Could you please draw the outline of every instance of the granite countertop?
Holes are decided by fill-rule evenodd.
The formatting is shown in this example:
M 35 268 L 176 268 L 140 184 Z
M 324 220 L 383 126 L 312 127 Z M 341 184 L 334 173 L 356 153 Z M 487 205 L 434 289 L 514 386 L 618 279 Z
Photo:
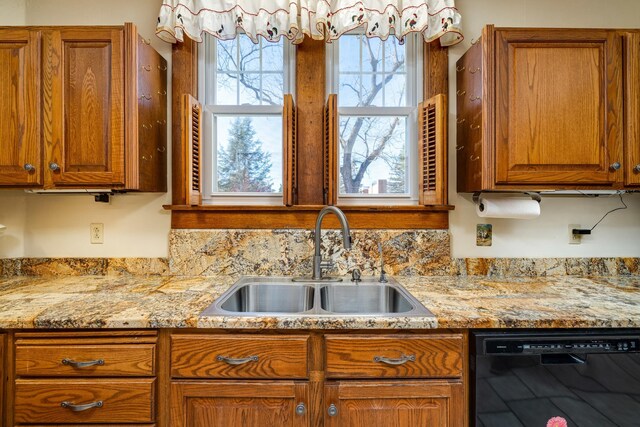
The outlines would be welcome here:
M 175 277 L 165 276 L 143 277 L 119 276 L 67 276 L 63 277 L 16 277 L 0 279 L 0 329 L 43 328 L 197 328 L 322 329 L 410 329 L 433 328 L 534 328 L 640 327 L 640 276 L 585 278 L 564 276 L 541 278 L 501 278 L 436 276 L 432 277 L 394 277 L 435 314 L 435 318 L 421 317 L 312 316 L 244 317 L 215 317 L 199 318 L 199 314 L 236 280 L 231 277 Z

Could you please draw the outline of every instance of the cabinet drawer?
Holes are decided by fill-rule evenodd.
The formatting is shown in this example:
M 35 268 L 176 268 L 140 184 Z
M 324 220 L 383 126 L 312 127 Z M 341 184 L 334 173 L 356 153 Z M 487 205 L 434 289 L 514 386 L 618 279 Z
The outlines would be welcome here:
M 325 336 L 326 352 L 326 377 L 331 378 L 370 378 L 374 377 L 401 378 L 457 378 L 462 376 L 463 364 L 463 337 L 458 335 L 439 335 L 427 336 L 405 335 L 395 335 L 391 337 L 385 337 L 370 335 L 349 336 L 345 335 Z
M 16 375 L 23 377 L 29 376 L 48 377 L 54 377 L 63 376 L 67 377 L 116 376 L 153 376 L 155 369 L 155 344 L 100 344 L 98 345 L 16 345 Z
M 192 335 L 186 336 L 176 335 L 171 337 L 171 375 L 175 378 L 306 378 L 308 374 L 307 360 L 308 336 L 274 336 L 252 335 L 231 337 L 227 335 Z
M 15 386 L 14 418 L 16 423 L 149 423 L 154 421 L 153 403 L 154 399 L 154 379 L 126 379 L 120 380 L 110 379 L 72 380 L 35 380 L 17 379 Z M 74 412 L 71 407 L 63 407 L 61 403 L 66 402 L 70 405 L 84 405 L 102 401 L 102 406 Z

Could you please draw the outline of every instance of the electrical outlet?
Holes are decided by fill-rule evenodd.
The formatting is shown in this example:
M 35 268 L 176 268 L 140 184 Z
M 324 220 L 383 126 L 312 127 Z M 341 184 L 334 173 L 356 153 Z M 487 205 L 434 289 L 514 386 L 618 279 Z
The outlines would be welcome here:
M 104 242 L 104 225 L 101 223 L 91 223 L 90 226 L 90 243 L 93 244 L 103 244 Z
M 582 235 L 578 234 L 573 234 L 572 230 L 575 229 L 581 229 L 580 225 L 576 224 L 570 224 L 569 226 L 568 224 L 569 240 L 568 244 L 574 244 L 578 245 L 581 244 L 581 239 Z

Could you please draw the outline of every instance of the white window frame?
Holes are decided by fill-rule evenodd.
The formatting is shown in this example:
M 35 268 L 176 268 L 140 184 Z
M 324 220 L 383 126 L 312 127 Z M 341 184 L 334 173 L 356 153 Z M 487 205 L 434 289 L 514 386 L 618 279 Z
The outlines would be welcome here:
M 423 85 L 422 81 L 423 71 L 423 57 L 422 40 L 419 34 L 411 34 L 405 37 L 405 64 L 407 84 L 406 91 L 407 107 L 383 107 L 379 106 L 357 107 L 341 107 L 338 96 L 338 124 L 342 115 L 349 116 L 406 116 L 406 138 L 405 153 L 409 168 L 406 172 L 406 182 L 408 193 L 402 194 L 340 194 L 339 187 L 337 190 L 337 204 L 342 205 L 355 205 L 359 206 L 374 205 L 418 205 L 419 201 L 418 192 L 418 142 L 417 125 L 418 105 L 423 99 Z M 327 46 L 327 95 L 331 93 L 339 94 L 339 39 Z M 338 162 L 336 183 L 340 182 L 339 157 Z M 349 34 L 363 34 L 362 31 L 354 31 Z
M 217 83 L 216 78 L 217 38 L 207 35 L 198 52 L 198 75 L 203 77 L 198 79 L 198 92 L 199 98 L 202 102 L 203 130 L 202 159 L 202 205 L 250 205 L 283 206 L 283 192 L 265 193 L 231 193 L 215 191 L 217 184 L 213 166 L 217 164 L 217 146 L 215 124 L 217 116 L 282 116 L 284 107 L 277 105 L 253 105 L 249 104 L 233 105 L 217 104 L 215 98 Z M 295 47 L 283 36 L 283 94 L 289 93 L 294 94 L 295 82 Z M 264 39 L 262 43 L 270 43 Z

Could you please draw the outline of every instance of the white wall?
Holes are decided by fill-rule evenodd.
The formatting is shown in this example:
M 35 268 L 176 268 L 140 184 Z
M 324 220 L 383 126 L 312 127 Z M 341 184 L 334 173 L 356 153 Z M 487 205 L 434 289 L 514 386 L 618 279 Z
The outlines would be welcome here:
M 0 257 L 166 257 L 168 253 L 168 234 L 170 227 L 170 212 L 162 210 L 162 205 L 170 203 L 170 193 L 154 194 L 131 194 L 114 196 L 110 204 L 95 203 L 92 196 L 84 195 L 42 195 L 26 194 L 20 191 L 0 191 L 0 223 L 8 226 L 5 234 L 0 237 Z M 162 0 L 0 0 L 0 25 L 121 25 L 125 22 L 134 22 L 142 36 L 151 40 L 153 46 L 170 62 L 171 47 L 154 36 L 157 15 Z M 104 244 L 93 245 L 89 243 L 89 224 L 95 222 L 104 223 Z
M 496 220 L 477 217 L 470 195 L 460 195 L 456 193 L 455 141 L 456 137 L 455 96 L 451 96 L 449 122 L 449 162 L 450 202 L 456 206 L 450 217 L 450 227 L 452 235 L 452 256 L 457 257 L 565 257 L 640 256 L 640 194 L 625 195 L 624 199 L 630 209 L 612 213 L 596 228 L 591 236 L 583 238 L 582 245 L 568 245 L 568 224 L 579 224 L 585 227 L 592 227 L 608 210 L 621 205 L 618 197 L 595 198 L 544 197 L 541 207 L 542 215 L 534 220 Z M 465 41 L 449 50 L 450 93 L 455 93 L 455 63 L 481 33 L 482 26 L 489 23 L 501 26 L 568 27 L 640 28 L 640 0 L 610 0 L 606 2 L 595 0 L 456 0 L 456 5 L 462 15 Z M 476 247 L 475 228 L 477 223 L 493 223 L 493 245 L 489 247 Z
M 113 197 L 111 205 L 96 204 L 89 196 L 54 196 L 25 194 L 19 191 L 0 191 L 0 223 L 7 225 L 7 232 L 0 239 L 0 257 L 32 256 L 36 257 L 89 256 L 119 257 L 124 256 L 154 257 L 167 256 L 170 215 L 160 207 L 170 202 L 169 194 L 126 195 Z M 494 227 L 493 247 L 475 247 L 475 225 L 482 222 L 475 214 L 474 207 L 468 196 L 460 196 L 455 191 L 455 160 L 450 165 L 450 202 L 456 206 L 450 217 L 454 257 L 553 257 L 590 256 L 640 256 L 640 195 L 624 196 L 630 209 L 612 214 L 579 246 L 567 245 L 567 225 L 572 222 L 591 227 L 608 209 L 618 205 L 618 198 L 581 199 L 571 198 L 544 198 L 541 218 L 528 221 L 502 220 L 491 221 Z M 597 0 L 455 0 L 462 14 L 466 41 L 450 50 L 451 93 L 455 93 L 455 62 L 469 46 L 472 39 L 478 36 L 483 25 L 489 23 L 504 26 L 615 27 L 640 28 L 640 0 L 610 0 L 605 3 Z M 160 0 L 0 0 L 0 25 L 79 25 L 136 23 L 141 34 L 151 39 L 154 46 L 170 62 L 170 46 L 153 36 Z M 105 245 L 89 245 L 89 225 L 92 221 L 105 224 Z M 451 159 L 455 159 L 455 99 L 451 98 L 450 125 Z

